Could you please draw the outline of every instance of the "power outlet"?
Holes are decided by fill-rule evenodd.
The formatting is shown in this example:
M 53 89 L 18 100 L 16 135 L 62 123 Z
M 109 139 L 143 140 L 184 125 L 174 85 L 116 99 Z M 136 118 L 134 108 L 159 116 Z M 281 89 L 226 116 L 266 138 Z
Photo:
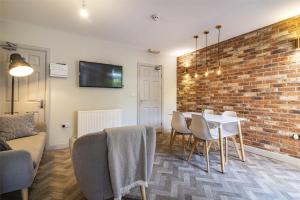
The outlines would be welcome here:
M 68 122 L 66 122 L 62 124 L 62 128 L 69 128 L 70 127 L 70 123 Z

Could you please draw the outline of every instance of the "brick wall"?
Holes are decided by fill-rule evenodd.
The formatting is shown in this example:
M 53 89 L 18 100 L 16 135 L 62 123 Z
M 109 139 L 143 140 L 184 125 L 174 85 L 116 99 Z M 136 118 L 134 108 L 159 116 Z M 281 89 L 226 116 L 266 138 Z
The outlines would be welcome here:
M 206 70 L 205 63 L 204 49 L 198 50 L 198 68 L 195 67 L 195 52 L 181 56 L 177 58 L 177 109 L 181 111 L 199 111 L 202 107 L 211 108 L 220 113 L 226 110 L 233 110 L 237 112 L 239 116 L 248 118 L 250 121 L 243 124 L 242 128 L 245 144 L 272 151 L 279 152 L 300 158 L 300 140 L 293 140 L 291 136 L 295 133 L 300 134 L 300 50 L 295 50 L 290 39 L 295 39 L 297 35 L 300 36 L 300 16 L 298 16 L 233 38 L 220 43 L 220 53 L 222 74 L 218 77 L 215 72 L 218 68 L 217 61 L 217 45 L 208 46 L 208 59 L 209 77 L 203 77 Z M 194 75 L 196 71 L 199 76 L 195 79 Z

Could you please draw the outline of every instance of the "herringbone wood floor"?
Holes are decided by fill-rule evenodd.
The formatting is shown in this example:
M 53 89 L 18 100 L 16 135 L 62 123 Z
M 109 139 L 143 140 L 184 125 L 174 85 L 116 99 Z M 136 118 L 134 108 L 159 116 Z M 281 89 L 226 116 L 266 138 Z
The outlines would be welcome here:
M 247 159 L 245 163 L 238 160 L 234 151 L 230 151 L 229 161 L 227 165 L 225 174 L 219 173 L 219 158 L 216 152 L 210 152 L 211 162 L 211 170 L 210 174 L 206 173 L 205 168 L 205 163 L 203 157 L 197 154 L 193 155 L 193 160 L 189 163 L 183 160 L 182 150 L 180 140 L 176 143 L 173 153 L 169 153 L 169 140 L 168 136 L 160 135 L 157 140 L 157 149 L 152 178 L 147 191 L 148 200 L 235 200 L 242 199 L 265 200 L 271 200 L 300 199 L 300 169 L 288 164 L 263 157 L 254 154 L 246 153 Z M 30 192 L 30 199 L 35 200 L 81 200 L 85 199 L 83 195 L 80 191 L 76 183 L 72 168 L 69 151 L 65 150 L 49 151 L 44 154 L 39 170 Z M 18 192 L 3 195 L 3 199 L 17 200 L 21 197 Z M 138 190 L 134 190 L 126 199 L 139 199 L 139 194 Z

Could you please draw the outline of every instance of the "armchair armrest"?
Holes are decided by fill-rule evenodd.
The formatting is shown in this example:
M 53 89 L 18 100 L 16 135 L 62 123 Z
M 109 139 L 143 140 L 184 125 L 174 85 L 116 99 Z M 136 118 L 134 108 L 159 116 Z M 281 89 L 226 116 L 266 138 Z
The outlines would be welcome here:
M 27 188 L 32 184 L 33 178 L 33 171 L 34 171 L 32 158 L 29 152 L 22 150 L 12 150 L 8 151 L 0 152 L 0 194 L 9 192 L 22 189 Z

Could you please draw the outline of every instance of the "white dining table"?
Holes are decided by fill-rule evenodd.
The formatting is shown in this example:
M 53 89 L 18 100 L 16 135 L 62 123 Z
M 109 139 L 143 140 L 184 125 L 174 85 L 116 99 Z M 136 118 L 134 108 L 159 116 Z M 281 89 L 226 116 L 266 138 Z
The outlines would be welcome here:
M 216 125 L 218 129 L 219 136 L 220 154 L 221 168 L 221 172 L 224 173 L 225 167 L 223 143 L 222 131 L 222 127 L 224 124 L 233 123 L 237 123 L 239 132 L 238 134 L 240 139 L 240 152 L 239 156 L 240 156 L 242 161 L 245 161 L 245 155 L 244 151 L 243 138 L 241 128 L 241 122 L 246 121 L 248 120 L 246 118 L 236 117 L 225 116 L 214 114 L 203 114 L 199 112 L 182 112 L 185 118 L 190 119 L 192 119 L 192 115 L 202 115 L 206 120 L 207 121 L 212 123 Z

